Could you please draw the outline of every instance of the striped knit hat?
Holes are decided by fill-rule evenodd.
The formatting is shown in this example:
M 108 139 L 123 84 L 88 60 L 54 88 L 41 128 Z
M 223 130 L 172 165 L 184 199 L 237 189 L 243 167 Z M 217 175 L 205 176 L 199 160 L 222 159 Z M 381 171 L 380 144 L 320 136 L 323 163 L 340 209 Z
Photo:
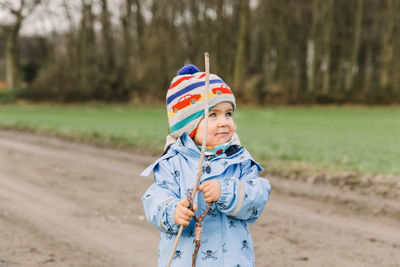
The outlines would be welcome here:
M 204 101 L 205 79 L 205 73 L 200 71 L 195 65 L 186 65 L 178 71 L 178 75 L 173 79 L 167 93 L 166 100 L 169 124 L 170 128 L 170 137 L 179 138 L 182 134 L 186 132 L 192 137 L 196 131 L 198 124 L 204 116 Z M 208 104 L 210 109 L 217 104 L 224 102 L 228 102 L 232 104 L 234 111 L 235 109 L 235 99 L 232 92 L 229 87 L 221 78 L 214 74 L 210 74 L 209 81 L 209 93 Z

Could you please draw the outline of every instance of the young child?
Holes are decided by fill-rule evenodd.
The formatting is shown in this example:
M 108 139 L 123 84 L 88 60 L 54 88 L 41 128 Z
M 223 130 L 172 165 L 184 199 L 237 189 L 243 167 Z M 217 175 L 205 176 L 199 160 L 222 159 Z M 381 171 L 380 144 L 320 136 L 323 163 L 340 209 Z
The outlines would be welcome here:
M 199 217 L 206 208 L 211 208 L 205 217 L 201 237 L 201 244 L 196 261 L 196 266 L 254 266 L 254 253 L 248 223 L 253 222 L 259 217 L 267 201 L 271 188 L 267 179 L 258 177 L 258 172 L 263 169 L 254 161 L 247 150 L 241 147 L 232 115 L 236 108 L 234 95 L 223 80 L 214 74 L 210 74 L 208 132 L 203 170 L 198 193 L 194 199 L 193 210 L 189 209 L 188 196 L 195 183 L 200 157 L 205 125 L 204 110 L 204 98 L 205 74 L 192 64 L 183 67 L 172 81 L 166 98 L 170 132 L 167 141 L 164 154 L 141 174 L 147 177 L 154 170 L 154 184 L 149 187 L 142 199 L 148 221 L 158 228 L 161 232 L 158 257 L 158 266 L 165 267 L 168 262 L 180 225 L 185 226 L 174 255 L 171 266 L 191 266 L 193 252 L 195 247 L 194 242 L 196 224 L 193 218 L 195 214 Z

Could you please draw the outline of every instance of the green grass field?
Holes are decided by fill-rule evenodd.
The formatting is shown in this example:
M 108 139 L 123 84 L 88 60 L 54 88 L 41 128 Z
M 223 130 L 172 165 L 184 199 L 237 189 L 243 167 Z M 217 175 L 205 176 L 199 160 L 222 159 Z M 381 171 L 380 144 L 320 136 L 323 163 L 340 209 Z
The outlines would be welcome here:
M 251 152 L 255 159 L 263 162 L 264 167 L 284 172 L 297 171 L 305 168 L 320 171 L 334 171 L 351 170 L 364 173 L 400 175 L 400 108 L 334 107 L 289 108 L 285 107 L 273 108 L 239 108 L 234 117 L 242 144 Z M 164 108 L 100 105 L 78 106 L 42 106 L 0 106 L 0 126 L 8 126 L 45 132 L 82 139 L 146 148 L 154 152 L 161 152 L 169 128 Z

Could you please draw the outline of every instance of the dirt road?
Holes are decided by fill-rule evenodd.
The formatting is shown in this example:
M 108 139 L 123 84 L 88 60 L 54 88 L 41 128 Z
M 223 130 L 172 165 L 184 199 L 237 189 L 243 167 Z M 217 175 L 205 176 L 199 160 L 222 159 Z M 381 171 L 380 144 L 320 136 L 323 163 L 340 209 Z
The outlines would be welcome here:
M 73 143 L 52 138 L 6 131 L 0 131 L 0 267 L 24 266 L 156 266 L 158 233 L 145 219 L 140 197 L 152 181 L 139 176 L 140 171 L 153 161 L 155 157 L 139 155 L 133 152 L 120 151 Z M 260 219 L 251 226 L 256 254 L 256 266 L 400 266 L 400 206 L 398 201 L 345 192 L 336 188 L 318 186 L 270 177 L 273 188 L 269 202 Z

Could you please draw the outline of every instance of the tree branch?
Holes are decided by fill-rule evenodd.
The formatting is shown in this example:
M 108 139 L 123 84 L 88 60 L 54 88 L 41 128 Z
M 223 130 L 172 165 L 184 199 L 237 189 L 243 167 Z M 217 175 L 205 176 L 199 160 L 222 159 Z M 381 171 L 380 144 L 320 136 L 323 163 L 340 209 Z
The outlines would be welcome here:
M 12 7 L 10 3 L 6 1 L 2 0 L 0 0 L 0 7 L 4 8 L 8 10 L 12 10 Z

